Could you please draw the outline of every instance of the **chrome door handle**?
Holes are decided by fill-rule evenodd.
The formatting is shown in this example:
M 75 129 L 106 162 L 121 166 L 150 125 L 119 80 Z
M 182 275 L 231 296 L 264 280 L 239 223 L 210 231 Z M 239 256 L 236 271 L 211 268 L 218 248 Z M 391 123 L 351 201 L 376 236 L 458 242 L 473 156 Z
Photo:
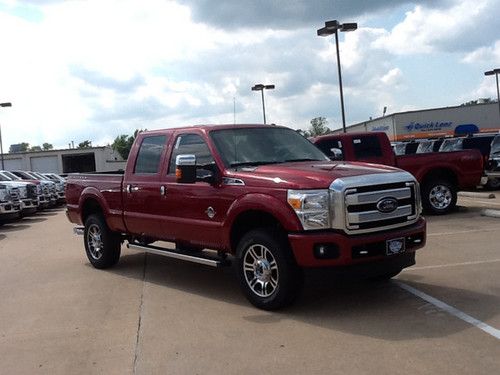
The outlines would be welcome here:
M 138 187 L 132 187 L 130 184 L 126 186 L 126 189 L 127 193 L 136 192 L 140 190 L 140 188 Z
M 165 197 L 167 190 L 165 186 L 161 186 L 160 189 L 160 193 L 163 197 L 164 195 Z

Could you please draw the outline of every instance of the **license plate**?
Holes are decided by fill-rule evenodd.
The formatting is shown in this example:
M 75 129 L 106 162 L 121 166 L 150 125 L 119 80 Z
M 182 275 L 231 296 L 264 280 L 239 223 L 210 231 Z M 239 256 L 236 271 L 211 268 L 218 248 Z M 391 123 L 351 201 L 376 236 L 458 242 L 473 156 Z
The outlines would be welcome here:
M 388 240 L 386 242 L 386 255 L 390 256 L 393 255 L 401 253 L 405 251 L 405 239 L 403 238 L 396 238 L 398 239 L 394 239 Z

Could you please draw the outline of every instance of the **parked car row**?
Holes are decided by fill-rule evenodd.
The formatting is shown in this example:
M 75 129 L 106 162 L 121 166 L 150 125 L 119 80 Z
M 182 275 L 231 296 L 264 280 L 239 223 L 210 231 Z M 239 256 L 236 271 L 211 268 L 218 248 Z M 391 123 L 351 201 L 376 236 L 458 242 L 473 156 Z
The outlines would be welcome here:
M 407 142 L 396 142 L 392 144 L 394 151 L 396 155 L 405 155 L 426 153 L 435 152 L 449 152 L 474 149 L 478 150 L 482 154 L 484 169 L 484 175 L 488 177 L 485 187 L 492 189 L 496 189 L 500 188 L 500 133 L 491 133 L 485 134 L 481 133 L 467 136 L 432 139 L 424 139 L 414 140 Z
M 57 174 L 51 173 L 43 173 L 17 170 L 13 171 L 0 170 L 0 225 L 6 221 L 23 217 L 44 209 L 65 203 L 65 179 Z

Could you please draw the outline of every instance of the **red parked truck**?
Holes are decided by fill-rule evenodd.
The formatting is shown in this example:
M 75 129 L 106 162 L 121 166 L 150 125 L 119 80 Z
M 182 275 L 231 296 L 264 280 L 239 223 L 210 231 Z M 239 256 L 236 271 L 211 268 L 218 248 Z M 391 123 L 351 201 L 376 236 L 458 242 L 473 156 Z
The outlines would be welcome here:
M 403 155 L 395 155 L 387 135 L 382 132 L 371 132 L 369 133 L 357 133 L 331 134 L 315 138 L 311 141 L 333 160 L 355 161 L 393 166 L 409 172 L 419 181 L 421 189 L 423 206 L 426 211 L 433 214 L 447 214 L 455 208 L 457 200 L 457 191 L 474 188 L 481 184 L 483 173 L 483 159 L 479 150 L 467 150 L 442 153 L 434 152 L 430 153 Z
M 139 134 L 130 152 L 125 172 L 121 174 L 77 174 L 68 176 L 66 185 L 67 215 L 70 221 L 79 225 L 74 231 L 84 235 L 84 245 L 89 260 L 95 268 L 111 267 L 118 262 L 122 242 L 126 241 L 129 248 L 217 267 L 225 265 L 234 259 L 242 290 L 251 303 L 260 308 L 271 310 L 286 306 L 293 301 L 301 285 L 302 267 L 336 267 L 362 271 L 366 275 L 389 278 L 415 263 L 415 251 L 425 245 L 426 225 L 421 215 L 419 187 L 413 175 L 395 168 L 357 163 L 333 162 L 306 139 L 291 129 L 276 126 L 250 125 L 223 126 L 219 125 L 178 128 L 144 132 Z M 175 249 L 160 245 L 163 241 L 175 243 Z

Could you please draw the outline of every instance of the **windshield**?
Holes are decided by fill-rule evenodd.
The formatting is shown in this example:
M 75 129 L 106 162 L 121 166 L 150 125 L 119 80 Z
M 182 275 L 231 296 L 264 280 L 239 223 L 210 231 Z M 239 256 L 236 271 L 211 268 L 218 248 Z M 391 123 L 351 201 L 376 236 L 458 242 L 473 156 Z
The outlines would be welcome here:
M 8 171 L 2 171 L 1 173 L 6 176 L 12 180 L 20 180 L 20 178 L 14 174 Z
M 491 149 L 490 153 L 491 157 L 499 158 L 500 156 L 500 135 L 496 135 L 491 144 Z
M 393 148 L 396 155 L 404 155 L 406 150 L 406 143 L 399 143 L 394 145 L 393 144 Z
M 463 139 L 459 138 L 455 139 L 448 139 L 444 140 L 440 147 L 439 152 L 446 152 L 457 151 L 462 150 L 462 145 Z
M 417 150 L 416 151 L 417 154 L 424 153 L 428 153 L 433 152 L 433 149 L 434 141 L 421 141 L 418 146 Z
M 306 139 L 293 130 L 285 128 L 278 128 L 269 126 L 268 128 L 246 128 L 214 130 L 209 134 L 223 160 L 226 167 L 251 166 L 289 162 L 310 161 L 329 161 L 328 157 Z

